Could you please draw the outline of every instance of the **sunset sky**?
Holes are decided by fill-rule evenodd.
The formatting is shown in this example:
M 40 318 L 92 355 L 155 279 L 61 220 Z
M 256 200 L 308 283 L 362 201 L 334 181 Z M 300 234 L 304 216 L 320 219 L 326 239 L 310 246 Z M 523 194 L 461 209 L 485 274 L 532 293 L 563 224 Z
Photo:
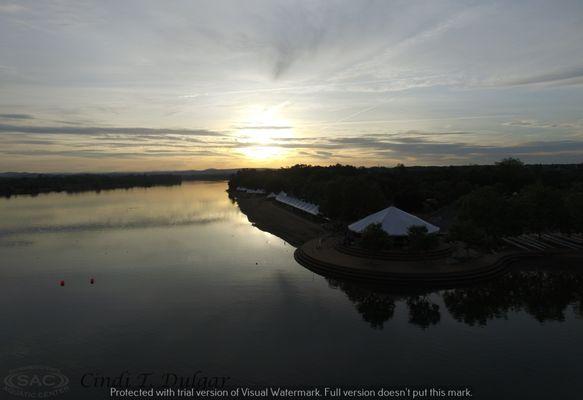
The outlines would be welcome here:
M 251 166 L 280 167 L 297 163 L 373 165 L 435 165 L 489 163 L 511 155 L 528 162 L 583 162 L 583 1 L 94 1 L 0 1 L 0 171 L 68 172 L 79 171 L 131 171 L 246 167 Z

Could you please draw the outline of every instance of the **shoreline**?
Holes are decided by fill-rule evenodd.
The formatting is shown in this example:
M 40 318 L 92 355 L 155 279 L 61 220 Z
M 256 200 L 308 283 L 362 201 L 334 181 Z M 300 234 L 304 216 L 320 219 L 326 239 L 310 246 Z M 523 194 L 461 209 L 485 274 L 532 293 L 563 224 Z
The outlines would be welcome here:
M 458 263 L 451 263 L 447 258 L 435 259 L 420 259 L 411 261 L 383 260 L 349 255 L 338 251 L 333 244 L 311 240 L 296 250 L 294 257 L 301 265 L 321 275 L 356 281 L 374 282 L 398 286 L 412 285 L 426 287 L 444 287 L 475 283 L 494 278 L 506 272 L 507 268 L 512 262 L 525 259 L 537 255 L 530 253 L 502 253 L 498 255 L 487 255 L 469 261 Z
M 294 253 L 294 257 L 297 262 L 308 269 L 323 276 L 355 281 L 372 282 L 397 286 L 437 287 L 444 288 L 474 284 L 490 280 L 506 273 L 513 264 L 523 261 L 571 257 L 583 259 L 583 252 L 563 249 L 540 252 L 534 252 L 510 250 L 494 254 L 486 254 L 474 259 L 454 263 L 452 259 L 444 257 L 439 259 L 425 258 L 420 258 L 416 260 L 382 260 L 351 255 L 341 251 L 336 247 L 340 237 L 312 240 L 299 247 Z
M 277 236 L 296 248 L 302 245 L 308 241 L 319 237 L 325 234 L 326 230 L 320 224 L 283 207 L 270 200 L 263 197 L 244 195 L 238 195 L 234 198 L 237 203 L 242 213 L 246 215 L 249 221 L 257 228 Z
M 426 257 L 422 254 L 410 259 L 386 259 L 365 256 L 348 252 L 340 246 L 341 237 L 332 235 L 320 224 L 302 215 L 263 197 L 243 195 L 237 195 L 235 199 L 241 210 L 252 224 L 259 229 L 274 234 L 295 247 L 294 258 L 300 265 L 327 278 L 335 278 L 387 285 L 429 287 L 447 287 L 472 284 L 492 279 L 506 273 L 511 265 L 521 261 L 527 260 L 557 257 L 583 257 L 582 252 L 570 250 L 557 250 L 541 252 L 532 252 L 512 250 L 501 252 L 497 254 L 486 254 L 471 260 L 455 262 L 445 254 L 441 257 Z

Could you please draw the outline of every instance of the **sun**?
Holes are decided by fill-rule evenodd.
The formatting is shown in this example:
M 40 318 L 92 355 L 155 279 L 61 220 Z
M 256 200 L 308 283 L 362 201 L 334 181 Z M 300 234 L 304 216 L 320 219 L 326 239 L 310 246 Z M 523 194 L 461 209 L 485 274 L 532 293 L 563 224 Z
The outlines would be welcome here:
M 281 148 L 270 146 L 251 146 L 249 147 L 244 147 L 241 151 L 245 156 L 253 160 L 261 161 L 272 160 L 283 156 L 284 150 Z
M 285 148 L 279 145 L 281 139 L 293 137 L 294 135 L 290 122 L 281 115 L 281 111 L 285 103 L 270 107 L 258 106 L 257 105 L 248 107 L 245 113 L 242 123 L 237 128 L 237 134 L 239 141 L 245 145 L 241 150 L 241 153 L 251 160 L 260 161 L 269 161 L 278 158 L 284 157 L 287 152 Z

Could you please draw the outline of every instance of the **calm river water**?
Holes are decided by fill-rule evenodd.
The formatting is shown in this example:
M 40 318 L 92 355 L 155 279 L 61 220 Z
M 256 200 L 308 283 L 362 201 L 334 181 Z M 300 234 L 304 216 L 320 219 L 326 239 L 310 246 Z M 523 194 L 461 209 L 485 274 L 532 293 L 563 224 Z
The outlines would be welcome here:
M 67 393 L 59 398 L 109 398 L 107 379 L 130 377 L 133 385 L 140 374 L 147 374 L 150 383 L 195 376 L 195 385 L 216 382 L 226 376 L 230 386 L 378 386 L 471 387 L 476 398 L 582 399 L 583 393 L 583 277 L 555 262 L 510 273 L 494 282 L 475 287 L 432 292 L 399 292 L 326 279 L 303 268 L 293 260 L 294 248 L 277 237 L 253 227 L 226 194 L 226 182 L 194 182 L 179 186 L 73 194 L 53 194 L 0 200 L 0 386 L 0 398 L 12 398 L 3 390 L 11 369 L 40 365 L 56 368 L 69 379 Z

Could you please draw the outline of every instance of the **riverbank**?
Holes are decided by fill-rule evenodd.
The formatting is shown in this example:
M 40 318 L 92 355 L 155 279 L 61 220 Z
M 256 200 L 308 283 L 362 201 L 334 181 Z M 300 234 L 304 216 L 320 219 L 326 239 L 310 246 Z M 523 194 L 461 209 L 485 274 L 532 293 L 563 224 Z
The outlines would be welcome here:
M 395 253 L 395 257 L 374 257 L 348 250 L 343 244 L 342 237 L 326 231 L 321 223 L 266 198 L 250 195 L 244 195 L 235 197 L 241 210 L 253 225 L 262 230 L 274 234 L 297 248 L 293 256 L 299 264 L 323 276 L 389 285 L 413 285 L 421 287 L 446 287 L 471 284 L 491 279 L 505 273 L 511 265 L 520 261 L 541 259 L 552 257 L 559 259 L 566 257 L 583 258 L 582 252 L 566 249 L 560 249 L 537 252 L 511 249 L 463 260 L 452 257 L 453 249 L 446 245 L 442 250 L 421 254 L 410 254 L 406 257 L 399 253 Z
M 429 287 L 449 287 L 472 284 L 492 279 L 507 272 L 509 267 L 521 261 L 538 260 L 567 260 L 572 264 L 572 260 L 583 260 L 583 252 L 571 249 L 554 249 L 537 252 L 514 250 L 509 249 L 496 253 L 484 254 L 476 258 L 461 260 L 446 256 L 439 258 L 424 257 L 420 255 L 416 260 L 384 260 L 350 254 L 341 250 L 341 237 L 326 237 L 312 240 L 299 247 L 294 254 L 296 261 L 305 267 L 324 276 L 345 279 L 380 283 L 397 286 L 410 285 Z
M 277 204 L 272 200 L 262 197 L 242 195 L 235 197 L 241 211 L 245 214 L 250 222 L 259 229 L 273 234 L 281 238 L 292 245 L 297 247 L 308 241 L 316 238 L 325 234 L 326 232 L 322 225 L 305 217 L 303 217 L 281 205 Z

